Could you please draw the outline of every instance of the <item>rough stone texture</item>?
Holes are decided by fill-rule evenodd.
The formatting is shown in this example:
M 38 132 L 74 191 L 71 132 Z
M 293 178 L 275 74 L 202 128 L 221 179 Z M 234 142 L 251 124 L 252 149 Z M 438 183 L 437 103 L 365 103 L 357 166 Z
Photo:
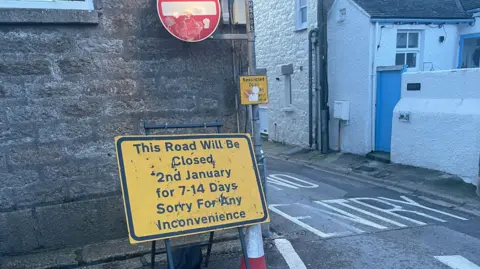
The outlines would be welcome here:
M 37 24 L 50 23 L 77 24 L 97 24 L 99 21 L 99 16 L 98 12 L 94 11 L 72 10 L 54 10 L 32 9 L 0 9 L 0 23 L 12 24 L 33 23 Z
M 295 19 L 296 2 L 285 0 L 281 2 L 269 0 L 267 1 L 255 1 L 255 14 L 264 14 L 256 17 L 256 51 L 258 68 L 266 68 L 269 79 L 268 130 L 270 139 L 288 144 L 304 146 L 308 144 L 308 30 L 315 28 L 316 18 L 316 1 L 308 1 L 308 29 L 296 30 Z M 291 76 L 292 104 L 286 104 L 284 84 L 285 77 L 277 72 L 277 65 L 293 64 L 294 72 Z M 274 4 L 275 8 L 271 9 Z
M 95 0 L 95 12 L 62 10 L 0 10 L 0 143 L 0 214 L 11 222 L 0 233 L 18 235 L 0 238 L 0 255 L 82 244 L 127 236 L 113 142 L 116 135 L 143 134 L 143 121 L 147 120 L 162 123 L 187 123 L 219 121 L 225 122 L 224 132 L 236 132 L 235 94 L 238 90 L 233 78 L 231 42 L 211 39 L 194 45 L 175 40 L 163 27 L 158 18 L 155 1 Z M 168 130 L 157 133 L 213 132 L 217 130 Z M 34 212 L 17 219 L 19 212 Z M 26 237 L 38 238 L 30 242 L 22 243 Z M 236 56 L 244 57 L 243 51 Z
M 130 259 L 123 261 L 119 261 L 108 263 L 89 266 L 83 267 L 78 268 L 80 269 L 144 269 L 145 267 L 143 266 L 142 259 L 140 258 L 133 258 L 135 259 Z
M 21 256 L 21 259 L 14 257 L 8 257 L 1 261 L 0 262 L 1 268 L 10 269 L 40 269 L 59 268 L 64 267 L 73 266 L 77 265 L 76 254 L 70 249 L 66 249 L 53 252 L 44 252 Z
M 91 263 L 97 261 L 103 260 L 106 258 L 129 256 L 133 254 L 144 253 L 149 253 L 151 250 L 151 244 L 147 243 L 139 244 L 132 245 L 127 239 L 120 239 L 118 240 L 113 240 L 93 245 L 86 246 L 82 251 L 82 260 L 87 263 Z
M 122 238 L 127 234 L 122 199 L 118 196 L 106 198 L 96 199 L 90 200 L 43 207 L 37 208 L 38 221 L 38 225 L 40 233 L 40 241 L 42 245 L 53 245 L 57 246 L 80 245 L 90 243 L 94 237 L 97 241 L 102 241 L 114 238 Z
M 34 218 L 33 217 L 32 210 L 23 210 L 7 213 L 0 213 L 0 230 L 0 253 L 8 253 L 21 252 L 27 249 L 33 249 L 39 247 L 39 243 L 38 241 Z

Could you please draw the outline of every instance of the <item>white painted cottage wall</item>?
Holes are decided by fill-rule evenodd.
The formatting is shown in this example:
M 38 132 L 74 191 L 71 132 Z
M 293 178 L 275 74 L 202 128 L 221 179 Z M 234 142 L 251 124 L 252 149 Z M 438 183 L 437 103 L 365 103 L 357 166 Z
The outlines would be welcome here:
M 463 25 L 459 27 L 459 33 L 460 35 L 464 35 L 471 34 L 480 33 L 480 12 L 475 14 L 474 13 L 475 18 L 475 22 L 472 26 L 468 25 Z
M 380 45 L 376 53 L 376 66 L 390 66 L 395 65 L 396 46 L 397 34 L 398 30 L 412 30 L 421 32 L 421 36 L 420 45 L 421 43 L 420 64 L 417 71 L 431 71 L 432 66 L 434 70 L 446 70 L 456 68 L 458 56 L 457 55 L 459 41 L 458 26 L 454 25 L 445 25 L 440 28 L 436 25 L 402 25 L 380 24 L 379 36 L 377 45 Z M 443 43 L 439 42 L 439 36 L 447 37 Z
M 373 27 L 367 14 L 361 9 L 348 0 L 337 0 L 332 7 L 328 15 L 328 67 L 329 99 L 330 107 L 333 108 L 333 102 L 342 100 L 351 102 L 350 111 L 350 121 L 346 124 L 342 123 L 341 130 L 341 151 L 359 154 L 367 154 L 371 149 L 371 68 L 371 40 L 373 32 Z M 332 119 L 330 123 L 330 144 L 332 148 L 338 149 L 338 132 L 339 124 L 338 120 Z M 346 19 L 342 22 L 338 21 L 340 9 L 346 9 Z
M 266 68 L 269 81 L 269 103 L 268 107 L 269 123 L 269 139 L 294 145 L 308 146 L 308 30 L 315 28 L 316 18 L 316 1 L 308 1 L 308 15 L 309 29 L 297 31 L 295 23 L 295 0 L 261 0 L 255 1 L 256 27 L 256 44 L 257 66 L 261 68 Z M 295 73 L 291 75 L 292 85 L 292 105 L 288 110 L 285 104 L 284 83 L 285 77 L 277 73 L 277 66 L 284 64 L 293 64 Z
M 480 83 L 480 69 L 463 69 L 456 70 L 410 73 L 403 74 L 402 83 L 402 98 L 395 108 L 393 117 L 392 146 L 391 158 L 392 162 L 438 170 L 446 172 L 460 176 L 467 183 L 478 184 L 480 152 L 480 92 L 477 87 Z M 421 91 L 406 91 L 406 83 L 421 83 Z M 403 122 L 399 120 L 399 114 L 405 112 L 410 113 L 410 122 Z

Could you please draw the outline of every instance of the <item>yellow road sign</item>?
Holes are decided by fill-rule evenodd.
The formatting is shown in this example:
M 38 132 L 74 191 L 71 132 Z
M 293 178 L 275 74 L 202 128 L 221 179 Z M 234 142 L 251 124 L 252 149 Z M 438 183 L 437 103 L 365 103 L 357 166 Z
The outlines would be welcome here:
M 250 136 L 237 134 L 220 134 L 215 135 L 153 136 L 131 136 L 117 137 L 115 142 L 128 228 L 131 243 L 136 243 L 199 233 L 266 222 L 269 218 L 265 197 L 257 168 Z
M 240 84 L 241 104 L 245 105 L 260 104 L 268 104 L 268 85 L 267 76 L 240 76 Z

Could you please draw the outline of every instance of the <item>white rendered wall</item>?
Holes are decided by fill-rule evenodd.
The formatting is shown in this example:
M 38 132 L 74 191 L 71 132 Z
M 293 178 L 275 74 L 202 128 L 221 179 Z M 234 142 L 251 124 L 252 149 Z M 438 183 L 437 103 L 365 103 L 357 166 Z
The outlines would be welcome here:
M 459 42 L 458 25 L 445 25 L 440 28 L 436 25 L 402 25 L 380 24 L 378 43 L 379 47 L 376 53 L 376 66 L 390 66 L 395 65 L 397 32 L 403 30 L 411 30 L 421 32 L 420 41 L 420 63 L 416 71 L 426 71 L 439 70 L 446 70 L 458 67 L 457 66 Z M 444 42 L 439 41 L 440 35 L 446 38 Z
M 473 34 L 480 33 L 480 12 L 475 14 L 474 13 L 475 19 L 475 23 L 472 25 L 467 25 L 463 24 L 460 28 L 459 34 L 462 35 Z
M 342 100 L 351 102 L 350 111 L 350 120 L 347 125 L 341 124 L 341 151 L 359 154 L 365 154 L 371 151 L 371 72 L 371 40 L 373 33 L 373 26 L 366 13 L 348 0 L 336 0 L 328 16 L 328 67 L 329 99 L 331 113 L 333 117 L 333 102 Z M 339 124 L 338 120 L 332 119 L 330 123 L 330 144 L 332 148 L 338 149 L 338 132 Z M 340 9 L 346 9 L 346 19 L 342 22 L 338 21 Z
M 407 73 L 402 76 L 402 98 L 394 110 L 393 120 L 391 162 L 443 171 L 459 176 L 467 183 L 478 184 L 480 152 L 480 69 L 464 69 L 460 70 L 453 70 L 429 72 Z M 421 83 L 421 91 L 406 91 L 406 83 Z M 410 116 L 410 122 L 403 122 L 399 120 L 400 113 L 408 112 Z

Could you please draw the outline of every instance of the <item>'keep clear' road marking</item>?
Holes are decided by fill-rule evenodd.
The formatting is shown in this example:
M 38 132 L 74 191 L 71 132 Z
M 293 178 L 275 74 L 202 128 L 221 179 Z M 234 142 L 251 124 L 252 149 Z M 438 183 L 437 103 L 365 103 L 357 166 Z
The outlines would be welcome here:
M 337 237 L 342 236 L 365 233 L 362 229 L 353 226 L 353 224 L 371 228 L 378 230 L 384 230 L 408 227 L 410 225 L 428 225 L 425 222 L 411 218 L 412 214 L 418 216 L 434 221 L 445 223 L 448 221 L 439 217 L 442 216 L 447 216 L 454 219 L 465 221 L 469 219 L 425 206 L 405 196 L 400 196 L 401 200 L 392 199 L 383 197 L 373 198 L 368 197 L 358 198 L 313 201 L 318 207 L 298 203 L 292 204 L 273 204 L 269 206 L 270 210 L 309 231 L 323 238 Z M 285 207 L 300 207 L 304 211 L 316 213 L 330 222 L 334 223 L 336 228 L 341 226 L 348 231 L 328 232 L 323 232 L 318 227 L 314 227 L 301 220 L 313 219 L 310 215 L 299 216 L 292 216 L 279 209 Z M 411 216 L 407 217 L 398 213 L 402 213 Z M 404 208 L 406 206 L 416 210 Z M 432 216 L 432 211 L 437 216 Z M 367 215 L 371 220 L 366 219 Z
M 300 179 L 296 177 L 284 174 L 272 174 L 267 177 L 267 181 L 271 187 L 272 187 L 277 190 L 283 190 L 277 186 L 280 186 L 293 189 L 305 188 L 310 189 L 316 188 L 320 187 L 316 184 L 314 184 L 305 180 Z
M 275 239 L 275 244 L 277 248 L 284 258 L 290 269 L 307 269 L 305 265 L 301 259 L 298 255 L 293 247 L 289 241 L 285 239 Z
M 451 256 L 435 256 L 436 259 L 453 269 L 480 269 L 480 267 L 475 264 L 471 262 L 467 259 L 459 255 L 455 255 Z

